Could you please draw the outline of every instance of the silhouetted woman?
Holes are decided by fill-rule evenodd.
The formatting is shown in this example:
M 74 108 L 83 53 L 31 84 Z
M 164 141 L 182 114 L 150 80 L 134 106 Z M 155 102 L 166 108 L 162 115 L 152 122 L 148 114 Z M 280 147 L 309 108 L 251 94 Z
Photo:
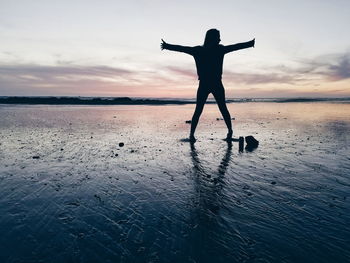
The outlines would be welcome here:
M 231 139 L 233 133 L 230 114 L 226 106 L 224 88 L 221 79 L 223 64 L 223 59 L 225 54 L 234 51 L 255 46 L 255 39 L 250 41 L 227 46 L 219 45 L 220 41 L 220 32 L 216 29 L 211 29 L 207 31 L 205 38 L 204 45 L 192 47 L 168 44 L 162 38 L 161 49 L 183 52 L 193 56 L 195 60 L 199 82 L 199 87 L 197 91 L 196 108 L 192 118 L 190 136 L 190 141 L 195 142 L 196 140 L 194 136 L 198 121 L 209 93 L 212 93 L 217 103 L 228 129 L 227 138 L 229 140 Z

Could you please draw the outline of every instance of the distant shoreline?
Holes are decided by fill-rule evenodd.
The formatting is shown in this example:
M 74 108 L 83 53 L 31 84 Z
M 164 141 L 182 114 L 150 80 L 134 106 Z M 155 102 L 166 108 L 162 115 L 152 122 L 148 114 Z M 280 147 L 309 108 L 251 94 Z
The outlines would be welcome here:
M 178 105 L 191 104 L 195 104 L 195 99 L 157 99 L 121 97 L 81 97 L 51 96 L 34 97 L 24 96 L 0 96 L 0 104 L 26 104 L 35 105 L 39 104 L 52 105 L 164 105 L 173 104 Z M 244 98 L 240 99 L 227 99 L 226 102 L 229 103 L 260 102 L 274 102 L 278 103 L 299 102 L 350 102 L 350 98 Z M 208 100 L 207 103 L 217 103 L 213 100 Z

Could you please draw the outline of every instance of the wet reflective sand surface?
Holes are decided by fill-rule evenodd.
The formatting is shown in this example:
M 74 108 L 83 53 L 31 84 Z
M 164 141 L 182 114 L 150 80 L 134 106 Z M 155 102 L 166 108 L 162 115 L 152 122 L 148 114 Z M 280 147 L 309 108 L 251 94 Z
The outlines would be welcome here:
M 191 119 L 194 105 L 170 106 L 0 106 L 0 262 L 346 262 L 350 260 L 350 153 L 349 148 L 350 104 L 332 103 L 236 103 L 228 105 L 234 121 L 234 136 L 253 136 L 260 141 L 259 147 L 253 151 L 238 152 L 238 143 L 229 144 L 222 140 L 227 132 L 216 105 L 206 105 L 197 130 L 197 141 L 193 146 L 184 140 L 189 134 L 189 125 L 184 122 Z

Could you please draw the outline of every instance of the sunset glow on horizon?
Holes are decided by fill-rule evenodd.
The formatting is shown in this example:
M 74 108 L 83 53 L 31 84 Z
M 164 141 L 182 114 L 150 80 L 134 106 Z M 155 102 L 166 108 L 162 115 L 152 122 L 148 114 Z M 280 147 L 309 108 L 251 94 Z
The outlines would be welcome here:
M 167 98 L 194 98 L 198 84 L 194 60 L 190 55 L 168 51 L 161 51 L 159 47 L 161 38 L 170 43 L 189 46 L 202 45 L 206 30 L 217 27 L 221 34 L 221 44 L 226 45 L 247 41 L 256 38 L 255 47 L 225 55 L 223 80 L 228 98 L 320 97 L 350 97 L 350 37 L 348 33 L 350 2 L 346 1 L 269 1 L 222 1 L 218 4 L 211 1 L 133 1 L 129 3 L 122 1 L 27 1 L 5 1 L 0 2 L 0 96 L 115 96 Z

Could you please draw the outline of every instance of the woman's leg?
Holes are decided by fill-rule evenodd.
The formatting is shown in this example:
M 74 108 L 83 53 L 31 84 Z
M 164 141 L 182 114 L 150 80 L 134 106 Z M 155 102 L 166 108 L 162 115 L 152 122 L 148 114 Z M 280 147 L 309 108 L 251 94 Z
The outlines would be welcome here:
M 204 107 L 204 105 L 206 101 L 209 94 L 205 88 L 201 88 L 201 85 L 200 85 L 197 91 L 196 106 L 192 119 L 191 124 L 190 139 L 195 140 L 194 135 L 199 119 Z
M 212 92 L 215 99 L 218 105 L 220 111 L 223 117 L 225 122 L 228 129 L 227 139 L 232 137 L 232 128 L 231 117 L 226 105 L 225 98 L 225 93 L 223 85 L 220 82 L 220 86 L 215 89 L 216 90 Z

